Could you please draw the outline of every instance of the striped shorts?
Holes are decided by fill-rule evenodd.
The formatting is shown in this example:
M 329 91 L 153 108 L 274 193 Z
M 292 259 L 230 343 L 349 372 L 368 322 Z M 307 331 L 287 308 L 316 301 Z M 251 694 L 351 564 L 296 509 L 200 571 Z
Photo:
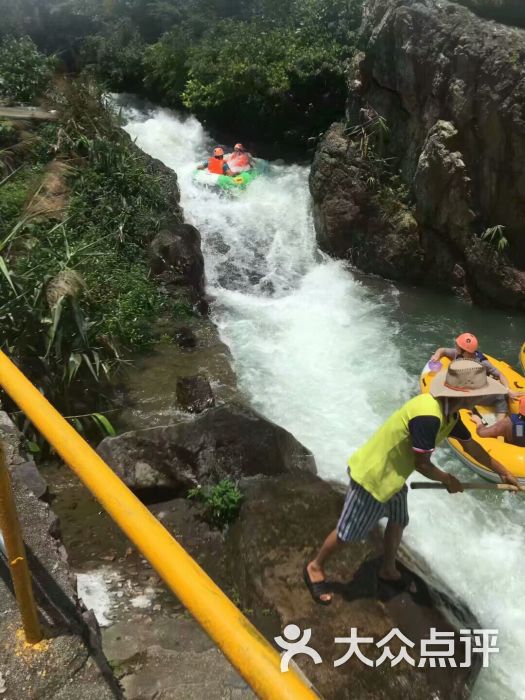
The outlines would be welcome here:
M 337 527 L 337 533 L 338 539 L 344 542 L 363 540 L 377 524 L 381 518 L 385 517 L 399 524 L 403 527 L 407 526 L 409 522 L 406 485 L 384 504 L 377 500 L 359 484 L 351 480 L 341 515 Z

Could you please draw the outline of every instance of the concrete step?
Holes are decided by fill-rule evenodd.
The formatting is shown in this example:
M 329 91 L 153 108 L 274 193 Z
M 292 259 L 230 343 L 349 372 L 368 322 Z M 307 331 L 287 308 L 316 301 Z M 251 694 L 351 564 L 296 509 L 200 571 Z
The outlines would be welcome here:
M 250 700 L 256 697 L 251 690 L 196 622 L 185 613 L 162 620 L 157 616 L 153 625 L 141 623 L 132 612 L 129 621 L 120 621 L 103 632 L 104 651 L 122 685 L 127 700 Z M 136 634 L 140 624 L 140 640 Z

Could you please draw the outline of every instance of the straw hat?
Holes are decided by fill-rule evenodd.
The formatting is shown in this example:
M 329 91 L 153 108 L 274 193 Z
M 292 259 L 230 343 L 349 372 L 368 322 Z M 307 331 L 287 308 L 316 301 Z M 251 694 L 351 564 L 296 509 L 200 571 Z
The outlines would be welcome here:
M 509 391 L 500 382 L 488 376 L 484 367 L 478 362 L 460 359 L 451 362 L 447 369 L 440 372 L 433 380 L 430 387 L 430 393 L 435 397 L 459 398 L 473 396 L 505 395 Z

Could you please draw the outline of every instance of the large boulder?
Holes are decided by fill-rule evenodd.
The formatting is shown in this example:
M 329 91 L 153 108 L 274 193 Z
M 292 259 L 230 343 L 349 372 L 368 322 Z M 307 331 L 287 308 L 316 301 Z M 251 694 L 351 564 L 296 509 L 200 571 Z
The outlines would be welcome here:
M 319 243 L 330 253 L 344 257 L 365 271 L 462 293 L 478 301 L 525 309 L 525 238 L 522 233 L 525 210 L 525 30 L 485 21 L 463 6 L 444 0 L 365 0 L 361 33 L 362 58 L 350 68 L 347 124 L 333 127 L 320 144 L 310 180 Z M 481 234 L 497 226 L 508 243 L 503 255 L 494 244 L 488 255 Z M 376 136 L 364 158 L 363 147 L 375 127 Z M 385 120 L 381 138 L 377 138 L 377 115 Z M 367 124 L 362 114 L 372 115 Z
M 104 438 L 98 449 L 100 454 L 129 487 L 136 489 L 163 487 L 184 491 L 198 484 L 213 483 L 225 477 L 237 479 L 243 476 L 264 475 L 274 475 L 289 472 L 316 471 L 314 459 L 311 453 L 288 432 L 247 407 L 230 405 L 213 408 L 195 418 L 174 424 L 125 433 L 115 438 Z
M 201 249 L 201 239 L 199 231 L 193 225 L 182 223 L 174 223 L 170 229 L 164 229 L 159 232 L 151 243 L 151 268 L 153 272 L 165 285 L 168 290 L 172 292 L 178 287 L 184 286 L 189 287 L 200 297 L 204 292 L 204 261 Z
M 281 634 L 287 624 L 295 624 L 302 630 L 312 630 L 310 646 L 320 653 L 323 663 L 316 666 L 305 654 L 294 659 L 326 700 L 346 700 L 351 698 L 415 700 L 431 698 L 468 698 L 467 683 L 477 673 L 477 669 L 444 669 L 418 668 L 420 641 L 429 636 L 431 626 L 450 633 L 455 630 L 433 606 L 431 593 L 420 578 L 404 570 L 409 585 L 407 590 L 401 593 L 377 581 L 377 573 L 382 547 L 379 531 L 365 541 L 350 545 L 339 551 L 329 562 L 328 573 L 334 584 L 334 600 L 329 607 L 317 605 L 310 596 L 302 580 L 302 568 L 336 524 L 343 504 L 343 495 L 314 475 L 303 474 L 300 479 L 290 475 L 241 483 L 245 498 L 238 520 L 227 533 L 228 558 L 243 606 L 250 609 L 265 609 L 278 614 Z M 343 656 L 349 645 L 334 643 L 335 638 L 349 636 L 352 628 L 357 628 L 359 636 L 372 637 L 376 643 L 397 627 L 416 646 L 408 651 L 417 660 L 415 669 L 404 662 L 394 666 L 387 662 L 371 669 L 354 656 L 344 664 L 334 668 L 334 661 Z M 376 659 L 381 651 L 373 644 L 361 644 L 361 651 L 369 658 Z M 477 626 L 469 612 L 461 610 L 465 626 Z M 388 644 L 395 655 L 401 643 L 397 640 Z
M 417 224 L 410 210 L 402 204 L 393 201 L 389 212 L 387 206 L 370 182 L 375 182 L 373 169 L 363 155 L 361 145 L 348 139 L 346 126 L 337 122 L 326 133 L 317 151 L 310 175 L 310 189 L 313 199 L 313 213 L 318 242 L 321 248 L 333 255 L 348 259 L 351 264 L 366 272 L 372 272 L 393 279 L 406 279 L 416 283 L 422 281 L 424 276 L 424 252 L 420 244 Z
M 182 377 L 178 378 L 176 388 L 177 401 L 182 409 L 190 413 L 200 413 L 204 410 L 214 405 L 215 401 L 212 389 L 209 380 L 203 375 L 193 375 L 195 376 Z

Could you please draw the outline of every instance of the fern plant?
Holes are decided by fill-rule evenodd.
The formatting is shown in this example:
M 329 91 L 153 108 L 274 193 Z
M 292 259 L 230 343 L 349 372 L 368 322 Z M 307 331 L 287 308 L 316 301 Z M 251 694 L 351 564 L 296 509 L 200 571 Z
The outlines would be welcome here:
M 496 249 L 499 254 L 503 254 L 508 247 L 509 243 L 504 234 L 505 226 L 500 224 L 488 228 L 482 233 L 481 240 L 486 242 Z

